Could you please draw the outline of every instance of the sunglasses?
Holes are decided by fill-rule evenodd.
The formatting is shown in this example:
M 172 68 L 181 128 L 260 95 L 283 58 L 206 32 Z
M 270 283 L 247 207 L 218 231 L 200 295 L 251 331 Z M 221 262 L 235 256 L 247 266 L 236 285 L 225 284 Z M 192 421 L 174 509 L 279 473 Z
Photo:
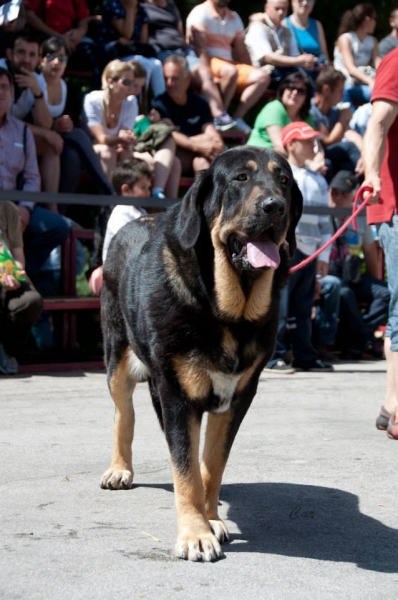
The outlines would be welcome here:
M 68 57 L 66 54 L 56 55 L 58 54 L 48 53 L 45 56 L 45 57 L 48 62 L 53 62 L 56 58 L 61 63 L 65 63 L 68 61 Z
M 299 87 L 293 84 L 289 84 L 286 88 L 287 89 L 290 91 L 296 91 L 297 95 L 305 96 L 307 95 L 307 91 L 305 88 Z
M 305 2 L 308 6 L 312 6 L 314 4 L 314 0 L 298 0 L 298 3 L 300 6 L 304 4 Z
M 131 79 L 119 79 L 118 81 L 124 86 L 130 88 L 134 87 L 135 83 L 135 81 Z

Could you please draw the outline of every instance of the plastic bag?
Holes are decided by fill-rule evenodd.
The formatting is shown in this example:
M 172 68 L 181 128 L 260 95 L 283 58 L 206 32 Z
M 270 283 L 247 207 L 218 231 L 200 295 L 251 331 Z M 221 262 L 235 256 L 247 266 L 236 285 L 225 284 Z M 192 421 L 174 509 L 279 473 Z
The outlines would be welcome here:
M 4 274 L 13 275 L 17 280 L 21 282 L 26 281 L 26 278 L 21 274 L 21 270 L 17 265 L 12 255 L 4 241 L 1 230 L 0 231 L 0 287 L 2 284 L 2 279 Z

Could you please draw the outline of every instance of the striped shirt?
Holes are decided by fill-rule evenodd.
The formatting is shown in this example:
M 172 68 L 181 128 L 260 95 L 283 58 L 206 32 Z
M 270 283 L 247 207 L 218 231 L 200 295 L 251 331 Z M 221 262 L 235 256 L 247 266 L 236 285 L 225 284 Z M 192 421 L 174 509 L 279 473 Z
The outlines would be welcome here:
M 232 53 L 232 47 L 236 34 L 244 31 L 244 25 L 239 15 L 235 12 L 227 9 L 225 17 L 221 17 L 216 11 L 209 0 L 194 7 L 188 16 L 186 21 L 187 37 L 188 43 L 193 43 L 191 32 L 192 27 L 195 27 L 206 34 L 206 48 L 210 57 L 214 57 L 231 62 L 233 62 Z

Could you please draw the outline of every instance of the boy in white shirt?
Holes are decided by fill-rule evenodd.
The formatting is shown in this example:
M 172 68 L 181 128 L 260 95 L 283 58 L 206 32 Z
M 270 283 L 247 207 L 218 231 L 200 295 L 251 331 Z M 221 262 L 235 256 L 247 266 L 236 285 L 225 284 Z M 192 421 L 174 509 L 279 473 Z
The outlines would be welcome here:
M 151 197 L 152 179 L 151 172 L 146 162 L 139 159 L 130 159 L 125 161 L 115 168 L 112 174 L 112 183 L 117 195 L 125 197 L 146 198 Z M 107 223 L 102 252 L 102 262 L 104 263 L 111 240 L 122 227 L 129 222 L 147 214 L 147 211 L 143 208 L 130 205 L 116 205 L 113 209 Z M 102 280 L 103 266 L 101 265 L 94 270 L 90 275 L 89 284 L 91 292 L 95 295 L 99 295 L 102 287 Z
M 327 275 L 330 249 L 329 247 L 321 253 L 317 259 L 290 275 L 286 291 L 288 297 L 282 306 L 279 328 L 277 350 L 267 370 L 281 371 L 286 373 L 293 372 L 287 366 L 282 364 L 286 351 L 284 344 L 287 329 L 293 353 L 293 369 L 303 371 L 326 372 L 333 371 L 332 365 L 321 360 L 311 341 L 312 333 L 311 313 L 315 294 L 316 277 L 320 279 Z M 316 153 L 315 142 L 322 135 L 305 122 L 295 121 L 282 128 L 282 143 L 287 152 L 287 158 L 298 186 L 303 195 L 304 206 L 319 205 L 328 206 L 328 187 L 325 178 L 319 173 L 310 170 L 305 166 L 312 161 Z M 291 266 L 298 264 L 312 254 L 332 237 L 333 232 L 329 216 L 303 213 L 296 229 L 297 248 Z

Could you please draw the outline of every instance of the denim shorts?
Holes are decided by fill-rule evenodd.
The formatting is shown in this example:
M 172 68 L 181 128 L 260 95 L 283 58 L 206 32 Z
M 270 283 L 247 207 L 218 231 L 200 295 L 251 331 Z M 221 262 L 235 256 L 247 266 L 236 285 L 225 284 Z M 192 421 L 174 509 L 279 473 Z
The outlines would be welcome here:
M 398 258 L 398 215 L 395 215 L 389 223 L 382 223 L 377 225 L 379 240 L 385 256 L 385 260 L 388 286 L 391 296 L 389 307 L 389 317 L 385 335 L 391 339 L 391 351 L 398 351 Z

